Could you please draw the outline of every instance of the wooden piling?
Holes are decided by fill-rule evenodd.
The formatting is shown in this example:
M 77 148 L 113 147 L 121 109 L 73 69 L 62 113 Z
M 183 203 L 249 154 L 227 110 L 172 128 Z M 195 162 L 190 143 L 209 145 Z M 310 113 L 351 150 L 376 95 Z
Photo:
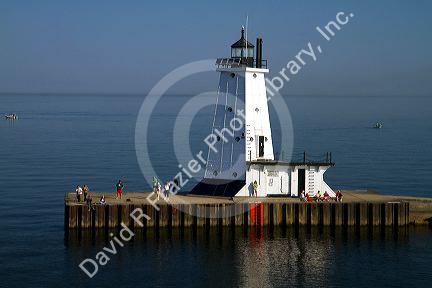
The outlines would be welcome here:
M 121 222 L 132 229 L 165 228 L 173 229 L 190 227 L 197 228 L 202 227 L 208 229 L 212 227 L 233 226 L 285 226 L 303 225 L 312 226 L 353 226 L 357 227 L 364 226 L 386 226 L 393 227 L 406 226 L 410 224 L 410 202 L 366 203 L 301 203 L 265 202 L 263 203 L 251 203 L 221 204 L 217 203 L 160 205 L 158 211 L 154 206 L 143 204 L 137 205 L 133 204 L 113 205 L 95 205 L 93 210 L 84 205 L 65 205 L 64 212 L 64 221 L 65 229 L 88 230 L 121 228 Z M 142 218 L 143 228 L 129 215 L 136 208 L 140 208 L 150 219 Z

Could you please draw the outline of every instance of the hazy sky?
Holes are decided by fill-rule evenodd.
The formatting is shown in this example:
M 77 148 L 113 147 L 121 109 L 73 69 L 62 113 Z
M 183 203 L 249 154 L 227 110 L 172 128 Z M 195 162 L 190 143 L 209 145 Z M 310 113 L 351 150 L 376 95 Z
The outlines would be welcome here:
M 323 52 L 315 63 L 310 62 L 302 70 L 282 91 L 286 94 L 376 95 L 429 95 L 432 90 L 432 32 L 432 1 L 385 1 L 381 0 L 341 1 L 180 1 L 99 1 L 88 1 L 0 0 L 0 92 L 105 93 L 146 93 L 162 77 L 180 65 L 203 59 L 229 56 L 229 46 L 239 38 L 239 29 L 249 14 L 249 39 L 261 35 L 264 40 L 264 58 L 269 60 L 270 76 L 274 75 L 308 43 L 322 44 Z M 333 19 L 339 10 L 356 16 L 329 42 L 325 42 L 315 29 Z M 179 86 L 176 92 L 184 93 L 215 89 L 218 75 L 211 74 L 199 81 Z

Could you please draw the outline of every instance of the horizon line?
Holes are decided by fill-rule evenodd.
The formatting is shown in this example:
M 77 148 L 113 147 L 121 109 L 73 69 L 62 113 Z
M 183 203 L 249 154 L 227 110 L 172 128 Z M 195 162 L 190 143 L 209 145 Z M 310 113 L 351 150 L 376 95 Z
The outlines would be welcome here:
M 37 96 L 137 96 L 148 96 L 151 94 L 145 93 L 119 92 L 114 93 L 104 92 L 45 92 L 0 92 L 0 96 L 10 96 L 14 95 L 21 96 L 28 96 L 32 95 Z M 412 95 L 404 94 L 344 94 L 315 94 L 307 93 L 305 94 L 280 94 L 284 97 L 431 97 L 431 95 L 423 94 L 410 94 Z M 189 96 L 196 93 L 190 92 L 192 93 L 170 93 L 165 95 L 176 96 Z

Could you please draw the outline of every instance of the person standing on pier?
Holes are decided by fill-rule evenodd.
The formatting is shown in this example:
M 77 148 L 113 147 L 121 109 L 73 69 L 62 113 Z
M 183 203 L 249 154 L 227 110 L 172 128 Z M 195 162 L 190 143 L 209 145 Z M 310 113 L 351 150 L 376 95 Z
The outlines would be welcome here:
M 164 187 L 164 194 L 167 202 L 168 200 L 169 202 L 170 185 L 170 182 L 168 181 L 167 181 Z
M 157 182 L 157 186 L 156 190 L 157 194 L 157 198 L 158 202 L 160 200 L 160 196 L 162 188 L 161 184 L 158 180 Z
M 157 185 L 158 181 L 156 177 L 153 177 L 152 179 L 152 183 L 153 193 L 157 193 Z
M 153 177 L 152 183 L 153 187 L 153 194 L 154 192 L 157 196 L 157 200 L 159 200 L 160 199 L 161 185 L 159 181 L 156 177 Z
M 117 198 L 122 199 L 123 189 L 124 186 L 121 180 L 118 180 L 117 184 L 116 185 L 117 193 L 116 200 Z
M 88 185 L 85 184 L 82 189 L 83 190 L 84 200 L 85 201 L 86 201 L 88 193 L 89 193 L 89 189 Z
M 92 198 L 90 194 L 88 194 L 86 200 L 85 200 L 87 204 L 88 208 L 88 211 L 95 210 L 95 206 L 94 208 L 92 201 Z
M 83 193 L 83 190 L 78 184 L 76 190 L 77 201 L 80 202 L 81 202 L 81 197 Z
M 339 189 L 336 194 L 336 201 L 338 202 L 342 202 L 343 196 L 343 195 Z
M 254 196 L 257 197 L 258 184 L 256 180 L 253 182 L 253 188 Z

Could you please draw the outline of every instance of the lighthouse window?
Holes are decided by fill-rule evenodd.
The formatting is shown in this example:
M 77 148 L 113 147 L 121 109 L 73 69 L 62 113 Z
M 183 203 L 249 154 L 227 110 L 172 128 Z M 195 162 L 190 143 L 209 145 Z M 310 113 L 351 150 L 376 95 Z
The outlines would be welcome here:
M 248 52 L 248 49 L 244 48 L 242 48 L 242 57 L 247 57 L 250 55 L 246 52 Z
M 237 49 L 241 51 L 241 55 L 237 56 L 240 57 L 253 57 L 253 48 L 249 48 L 251 47 L 247 48 L 243 48 Z
M 250 48 L 246 49 L 248 50 L 248 55 L 247 53 L 248 57 L 253 57 L 254 54 L 253 49 L 254 48 Z
M 230 75 L 233 79 L 235 77 L 235 73 L 231 73 Z
M 236 58 L 245 57 L 242 54 L 242 48 L 232 48 L 232 57 L 238 57 Z

